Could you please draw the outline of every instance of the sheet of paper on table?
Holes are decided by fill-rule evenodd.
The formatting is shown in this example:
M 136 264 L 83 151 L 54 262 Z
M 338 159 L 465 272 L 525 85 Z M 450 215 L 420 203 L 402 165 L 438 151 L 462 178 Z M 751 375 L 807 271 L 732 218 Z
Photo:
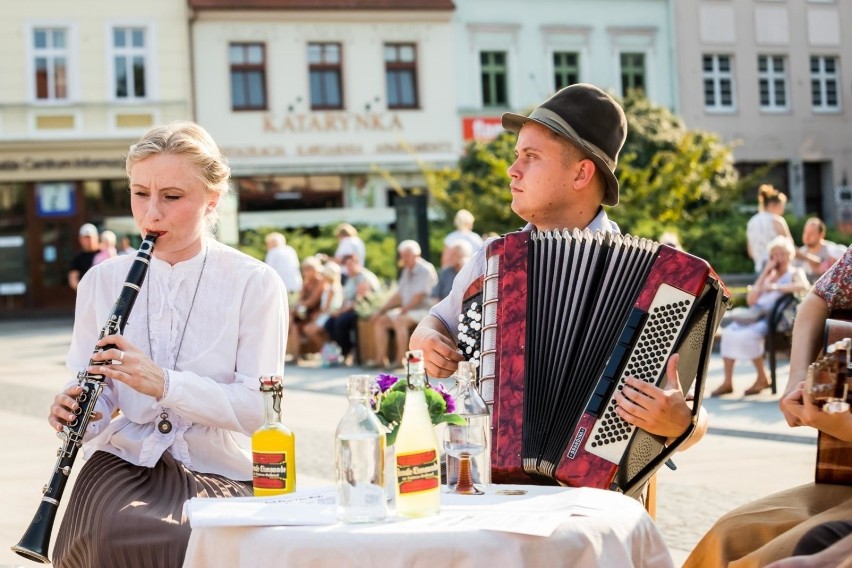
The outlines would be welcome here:
M 492 530 L 542 536 L 548 536 L 571 515 L 596 516 L 615 505 L 622 505 L 624 497 L 611 492 L 596 489 L 529 486 L 489 486 L 484 496 L 470 496 L 442 493 L 441 515 L 418 519 L 392 518 L 387 522 L 358 526 L 358 532 L 403 532 L 420 527 L 480 530 Z M 216 526 L 307 526 L 336 524 L 336 491 L 334 487 L 298 491 L 288 495 L 267 498 L 191 499 L 184 505 L 192 528 Z

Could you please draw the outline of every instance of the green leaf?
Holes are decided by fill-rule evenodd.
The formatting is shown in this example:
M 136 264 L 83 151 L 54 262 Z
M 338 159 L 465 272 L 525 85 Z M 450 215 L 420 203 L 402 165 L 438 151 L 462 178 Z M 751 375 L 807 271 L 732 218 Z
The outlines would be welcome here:
M 392 388 L 386 392 L 382 399 L 378 414 L 382 418 L 389 424 L 394 423 L 398 423 L 401 421 L 404 409 L 405 396 L 405 392 L 396 391 Z
M 461 415 L 453 413 L 447 413 L 438 417 L 437 420 L 433 420 L 433 424 L 447 423 L 450 424 L 463 425 L 467 423 L 467 422 Z

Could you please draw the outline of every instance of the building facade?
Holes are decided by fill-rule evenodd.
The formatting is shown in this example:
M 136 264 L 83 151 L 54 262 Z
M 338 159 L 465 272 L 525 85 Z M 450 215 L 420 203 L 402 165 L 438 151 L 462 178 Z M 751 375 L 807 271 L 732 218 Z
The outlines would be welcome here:
M 562 87 L 577 82 L 592 83 L 616 95 L 622 95 L 632 88 L 642 89 L 655 104 L 676 108 L 678 91 L 673 47 L 672 0 L 532 0 L 521 4 L 511 0 L 466 0 L 458 2 L 454 21 L 455 49 L 455 73 L 458 95 L 458 110 L 464 140 L 489 140 L 501 132 L 500 117 L 504 111 L 526 112 Z
M 0 315 L 25 310 L 56 309 L 66 311 L 74 304 L 74 295 L 66 283 L 70 261 L 78 249 L 78 227 L 87 222 L 122 233 L 136 232 L 129 217 L 129 200 L 123 160 L 129 145 L 150 125 L 192 117 L 187 10 L 183 2 L 155 0 L 142 4 L 126 2 L 44 0 L 39 2 L 14 2 L 4 6 L 4 16 L 0 21 L 0 135 Z
M 231 162 L 238 215 L 234 221 L 241 230 L 260 227 L 314 227 L 337 222 L 394 226 L 399 237 L 418 238 L 425 230 L 426 197 L 422 167 L 454 165 L 460 152 L 453 68 L 454 53 L 451 21 L 455 5 L 449 0 L 408 1 L 344 0 L 190 0 L 197 120 L 212 133 Z
M 852 194 L 848 187 L 852 169 L 852 103 L 849 86 L 852 75 L 852 3 L 842 0 L 678 0 L 674 5 L 681 107 L 679 112 L 690 128 L 700 128 L 719 133 L 724 140 L 736 142 L 734 153 L 739 169 L 745 173 L 766 165 L 772 169 L 765 179 L 789 195 L 790 210 L 797 215 L 816 214 L 831 224 L 852 225 Z

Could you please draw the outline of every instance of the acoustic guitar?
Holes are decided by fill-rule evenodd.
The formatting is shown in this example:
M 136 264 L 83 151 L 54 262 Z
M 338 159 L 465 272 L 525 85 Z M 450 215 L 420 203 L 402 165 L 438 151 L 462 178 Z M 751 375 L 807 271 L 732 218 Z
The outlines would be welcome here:
M 852 338 L 852 322 L 834 319 L 827 319 L 825 329 L 825 343 L 824 356 L 810 367 L 823 365 L 825 367 L 816 371 L 829 379 L 829 387 L 824 397 L 818 395 L 815 399 L 816 404 L 825 403 L 830 398 L 836 401 L 839 396 L 845 398 L 845 402 L 852 403 L 852 369 L 850 365 L 852 354 L 849 349 L 839 349 L 830 354 L 828 347 L 848 338 Z M 817 483 L 852 485 L 852 444 L 819 431 L 815 477 Z

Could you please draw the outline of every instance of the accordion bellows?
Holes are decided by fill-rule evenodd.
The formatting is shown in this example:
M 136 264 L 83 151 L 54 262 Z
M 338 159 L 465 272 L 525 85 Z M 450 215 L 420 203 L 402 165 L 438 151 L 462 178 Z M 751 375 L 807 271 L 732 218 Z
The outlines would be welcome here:
M 713 337 L 728 299 L 727 292 L 710 266 L 702 259 L 646 239 L 608 233 L 555 231 L 511 233 L 488 244 L 485 278 L 470 290 L 464 306 L 481 303 L 480 389 L 492 412 L 492 478 L 495 483 L 546 483 L 614 489 L 630 494 L 636 492 L 675 448 L 666 446 L 666 441 L 628 424 L 615 413 L 614 396 L 629 375 L 657 385 L 666 381 L 666 363 L 674 352 L 680 355 L 678 370 L 684 392 L 697 380 L 693 416 L 697 416 Z

